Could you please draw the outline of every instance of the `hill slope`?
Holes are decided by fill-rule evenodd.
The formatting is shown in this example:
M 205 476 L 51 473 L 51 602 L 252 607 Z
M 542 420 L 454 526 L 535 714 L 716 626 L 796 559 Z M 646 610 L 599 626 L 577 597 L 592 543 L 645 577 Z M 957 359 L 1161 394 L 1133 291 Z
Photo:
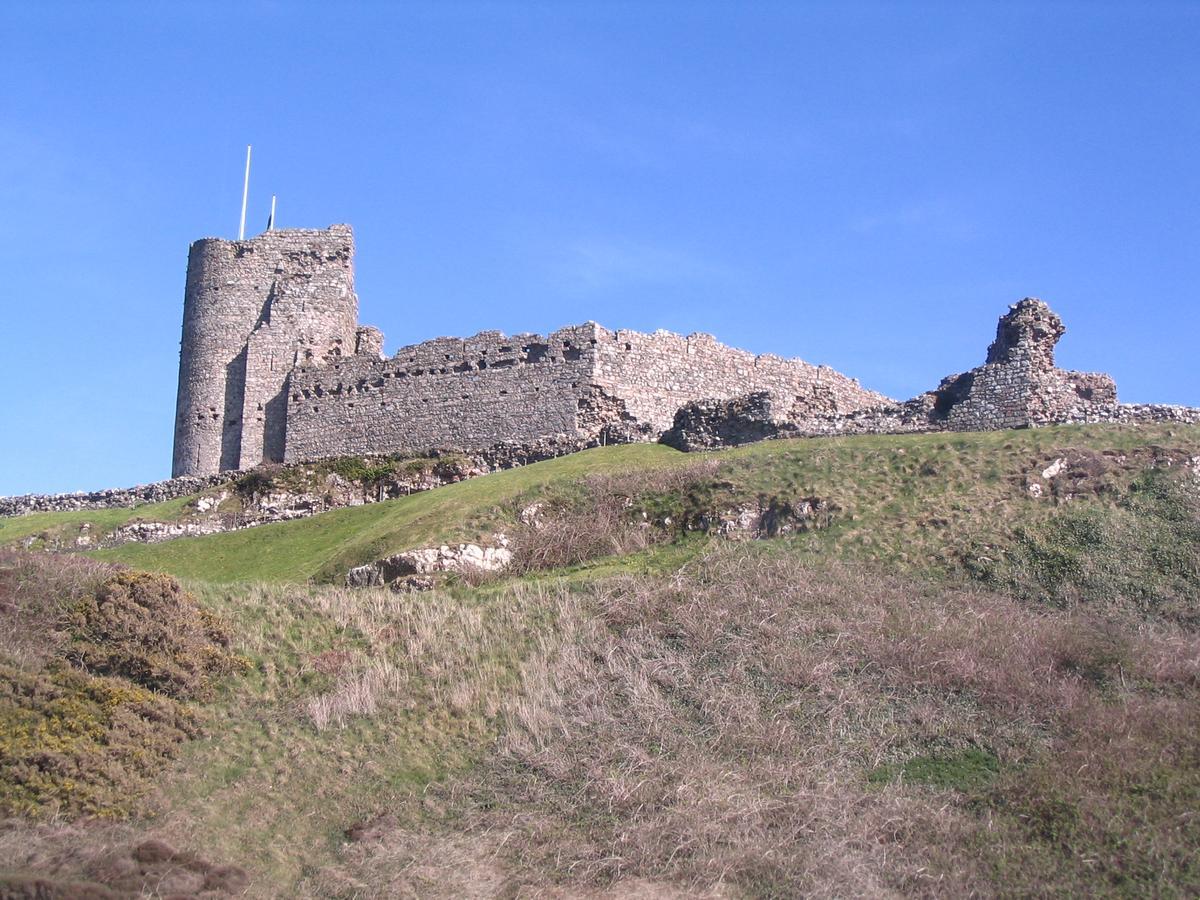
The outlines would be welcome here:
M 155 762 L 157 784 L 116 824 L 75 821 L 48 806 L 0 829 L 0 864 L 16 879 L 107 885 L 113 890 L 312 897 L 489 896 L 1100 895 L 1185 895 L 1199 891 L 1200 780 L 1200 429 L 1132 430 L 1092 427 L 1002 433 L 768 442 L 706 457 L 645 446 L 607 448 L 473 480 L 400 500 L 229 534 L 105 551 L 101 556 L 180 575 L 201 607 L 219 618 L 243 667 L 219 680 L 215 696 L 189 701 L 201 731 Z M 453 577 L 428 594 L 337 587 L 347 567 L 392 551 L 503 531 L 511 535 L 518 556 L 515 573 L 477 586 Z M 26 576 L 0 581 L 1 661 L 26 681 L 49 669 L 27 637 L 57 620 L 63 580 Z M 69 590 L 86 603 L 91 568 Z M 0 572 L 29 572 L 26 564 L 0 559 Z M 89 660 L 66 655 L 90 678 Z M 0 752 L 0 779 L 14 777 Z
M 154 545 L 127 545 L 96 554 L 104 559 L 213 582 L 339 580 L 348 568 L 397 551 L 455 541 L 487 539 L 494 531 L 513 531 L 521 507 L 563 493 L 584 476 L 630 476 L 651 471 L 687 469 L 708 460 L 717 468 L 655 504 L 659 515 L 694 525 L 707 512 L 718 514 L 764 498 L 817 497 L 836 508 L 831 529 L 817 537 L 818 546 L 839 554 L 859 554 L 877 561 L 917 570 L 954 565 L 971 544 L 1011 538 L 1018 528 L 1042 521 L 1071 494 L 1079 506 L 1111 504 L 1119 491 L 1149 466 L 1187 465 L 1200 451 L 1200 427 L 1142 429 L 1093 426 L 1005 432 L 770 441 L 716 454 L 682 454 L 658 445 L 627 445 L 596 449 L 382 503 L 334 511 L 313 518 L 201 538 L 186 538 Z M 1057 463 L 1061 470 L 1042 476 Z

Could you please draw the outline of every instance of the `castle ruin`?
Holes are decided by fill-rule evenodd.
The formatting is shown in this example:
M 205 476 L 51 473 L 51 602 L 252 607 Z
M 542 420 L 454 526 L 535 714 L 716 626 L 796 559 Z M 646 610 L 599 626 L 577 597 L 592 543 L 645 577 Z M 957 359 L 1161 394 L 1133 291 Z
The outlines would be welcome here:
M 271 230 L 249 240 L 202 239 L 190 248 L 185 296 L 172 476 L 206 475 L 271 462 L 301 462 L 324 457 L 451 449 L 477 451 L 504 445 L 541 448 L 526 459 L 607 443 L 662 440 L 688 450 L 774 436 L 1018 428 L 1065 422 L 1200 421 L 1200 410 L 1181 407 L 1119 404 L 1110 376 L 1057 369 L 1053 349 L 1065 328 L 1042 301 L 1027 297 L 1002 317 L 983 366 L 943 380 L 937 389 L 901 404 L 827 367 L 725 347 L 709 335 L 611 331 L 595 323 L 567 327 L 545 336 L 487 331 L 468 338 L 439 338 L 403 348 L 386 359 L 382 333 L 358 323 L 351 228 L 337 224 L 325 230 Z
M 790 398 L 791 406 L 813 414 L 841 415 L 891 401 L 828 367 L 725 347 L 709 335 L 611 331 L 593 323 L 567 327 L 548 335 L 484 332 L 469 338 L 440 338 L 403 348 L 387 359 L 382 356 L 383 335 L 375 328 L 358 326 L 353 270 L 353 236 L 350 227 L 338 224 L 326 230 L 273 230 L 243 242 L 209 238 L 191 245 L 186 284 L 172 475 L 203 475 L 270 462 L 294 462 L 329 456 L 449 448 L 476 450 L 502 443 L 554 442 L 565 447 L 655 439 L 671 426 L 677 409 L 690 400 L 766 391 Z

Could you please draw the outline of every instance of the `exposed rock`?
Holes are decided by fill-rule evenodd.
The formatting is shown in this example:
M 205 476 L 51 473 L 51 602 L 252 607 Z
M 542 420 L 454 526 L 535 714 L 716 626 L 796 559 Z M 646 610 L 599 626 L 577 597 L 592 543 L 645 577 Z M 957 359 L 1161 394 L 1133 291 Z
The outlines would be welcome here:
M 200 522 L 147 522 L 137 521 L 119 527 L 106 537 L 103 543 L 108 547 L 130 542 L 155 543 L 183 536 L 192 537 L 218 533 L 228 530 L 220 521 Z
M 447 572 L 499 572 L 510 566 L 513 555 L 505 535 L 496 535 L 497 546 L 485 546 L 467 543 L 406 551 L 351 569 L 346 575 L 346 583 L 348 587 L 391 586 L 404 590 L 425 590 L 434 586 L 430 576 Z
M 837 505 L 818 497 L 787 498 L 778 496 L 760 498 L 757 502 L 714 513 L 705 513 L 684 525 L 689 530 L 711 533 L 731 539 L 767 539 L 829 526 L 839 509 Z
M 661 436 L 660 442 L 685 452 L 740 445 L 778 436 L 780 429 L 774 420 L 771 394 L 765 391 L 752 393 L 729 400 L 707 399 L 688 402 L 676 412 L 673 426 Z

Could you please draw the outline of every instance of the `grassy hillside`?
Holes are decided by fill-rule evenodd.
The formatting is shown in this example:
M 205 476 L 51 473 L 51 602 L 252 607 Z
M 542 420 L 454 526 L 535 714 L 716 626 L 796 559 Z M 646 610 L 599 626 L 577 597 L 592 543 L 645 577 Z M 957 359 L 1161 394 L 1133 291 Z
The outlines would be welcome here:
M 245 581 L 304 582 L 310 579 L 327 580 L 343 575 L 348 568 L 400 550 L 480 537 L 511 520 L 511 507 L 519 498 L 552 485 L 571 482 L 585 475 L 649 469 L 678 463 L 685 455 L 660 445 L 639 444 L 593 450 L 495 474 L 382 503 L 336 510 L 311 518 L 204 537 L 177 540 L 153 545 L 130 544 L 97 553 L 99 558 L 216 583 Z
M 609 447 L 384 503 L 224 535 L 106 551 L 103 556 L 183 576 L 189 597 L 153 581 L 180 611 L 199 606 L 219 622 L 238 667 L 213 682 L 215 693 L 187 700 L 188 738 L 151 728 L 143 733 L 157 790 L 122 808 L 123 820 L 99 823 L 46 807 L 0 827 L 0 874 L 155 893 L 323 897 L 599 896 L 1186 896 L 1200 891 L 1200 752 L 1200 474 L 1200 430 L 1085 427 L 997 433 L 770 442 L 701 457 L 653 446 Z M 91 671 L 103 643 L 90 631 L 85 656 L 58 625 L 62 609 L 104 610 L 88 593 L 108 570 L 85 557 L 81 577 L 66 581 L 41 562 L 0 563 L 0 626 L 19 639 L 0 645 L 1 664 L 64 684 L 113 675 Z M 514 574 L 476 586 L 454 581 L 423 595 L 315 584 L 375 555 L 500 529 L 511 534 L 519 556 Z M 822 513 L 780 539 L 731 541 L 706 532 L 731 511 L 820 500 Z M 517 513 L 536 500 L 544 507 L 541 528 L 522 524 Z M 125 656 L 139 660 L 138 633 L 121 638 Z M 7 765 L 0 752 L 0 800 L 13 771 Z
M 584 475 L 623 475 L 657 469 L 695 466 L 699 460 L 712 459 L 718 470 L 686 494 L 659 503 L 661 515 L 697 516 L 707 507 L 732 508 L 764 496 L 813 496 L 837 506 L 832 527 L 805 542 L 812 550 L 862 556 L 909 570 L 954 567 L 962 555 L 994 539 L 1009 540 L 1017 526 L 1043 520 L 1055 506 L 1055 497 L 1032 497 L 1026 483 L 1062 457 L 1085 452 L 1088 462 L 1076 487 L 1084 503 L 1110 501 L 1114 490 L 1166 451 L 1183 458 L 1200 452 L 1200 428 L 1126 429 L 1092 426 L 960 435 L 867 436 L 812 440 L 769 441 L 717 454 L 683 454 L 658 445 L 631 445 L 601 448 L 382 503 L 334 511 L 317 517 L 224 534 L 149 545 L 131 544 L 99 553 L 100 558 L 210 582 L 338 580 L 348 568 L 400 550 L 462 540 L 476 540 L 498 530 L 512 530 L 519 507 L 566 489 Z
M 60 536 L 74 536 L 78 534 L 82 525 L 88 525 L 94 535 L 104 534 L 122 525 L 137 520 L 170 522 L 180 517 L 189 499 L 185 497 L 154 504 L 145 504 L 137 507 L 36 513 L 11 517 L 0 517 L 0 546 L 14 546 L 31 537 L 36 545 Z

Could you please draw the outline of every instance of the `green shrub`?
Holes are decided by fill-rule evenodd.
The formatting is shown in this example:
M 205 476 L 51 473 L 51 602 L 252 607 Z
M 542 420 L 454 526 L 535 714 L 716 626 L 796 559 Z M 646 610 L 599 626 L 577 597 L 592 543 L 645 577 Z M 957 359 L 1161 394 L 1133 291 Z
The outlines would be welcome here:
M 66 651 L 68 659 L 94 674 L 125 677 L 137 685 L 180 699 L 203 698 L 210 695 L 212 678 L 238 669 L 241 661 L 229 650 L 230 636 L 224 624 L 215 616 L 199 607 L 171 576 L 125 570 L 106 579 L 94 594 L 81 599 L 69 616 L 70 642 Z
M 275 487 L 275 479 L 271 473 L 260 469 L 254 469 L 239 477 L 234 483 L 234 490 L 243 497 L 249 497 L 269 491 Z
M 35 673 L 0 663 L 0 812 L 10 815 L 75 814 L 110 817 L 128 814 L 146 785 L 175 753 L 179 744 L 198 732 L 196 716 L 181 704 L 120 679 L 97 677 L 77 671 L 59 662 Z

